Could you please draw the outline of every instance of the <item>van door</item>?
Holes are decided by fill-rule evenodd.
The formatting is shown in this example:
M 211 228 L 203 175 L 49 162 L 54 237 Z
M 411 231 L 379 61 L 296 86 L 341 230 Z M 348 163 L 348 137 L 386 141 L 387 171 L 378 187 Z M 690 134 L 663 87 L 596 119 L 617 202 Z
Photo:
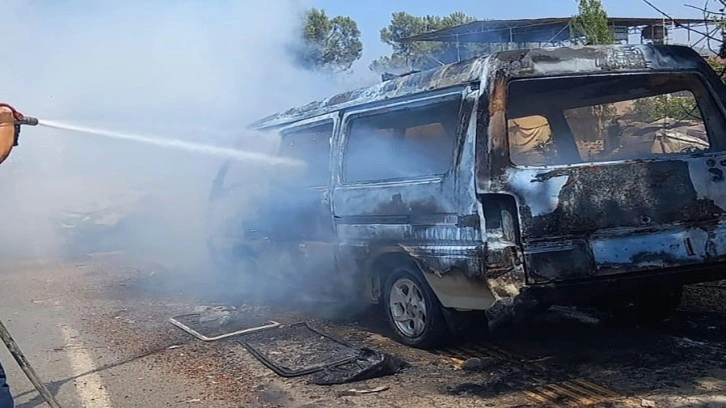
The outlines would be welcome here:
M 539 283 L 726 261 L 726 177 L 726 129 L 722 107 L 713 96 L 707 83 L 698 73 L 672 73 L 616 74 L 511 81 L 508 87 L 507 107 L 509 159 L 508 169 L 501 176 L 505 188 L 517 197 L 520 213 L 520 226 L 529 283 Z
M 472 108 L 471 102 L 464 102 L 463 96 L 472 90 L 462 88 L 379 107 L 347 112 L 344 117 L 340 156 L 336 161 L 337 173 L 333 202 L 334 214 L 342 258 L 359 260 L 358 269 L 367 270 L 369 261 L 386 252 L 398 252 L 414 258 L 430 271 L 446 275 L 455 266 L 467 271 L 470 264 L 479 266 L 477 254 L 483 244 L 478 223 L 462 225 L 463 216 L 478 218 L 474 209 L 473 174 L 469 159 L 468 177 L 459 191 L 456 167 L 459 142 L 464 140 L 462 133 L 467 131 Z M 479 304 L 449 304 L 446 299 L 440 300 L 447 306 L 469 308 L 485 308 L 489 299 L 481 297 L 466 298 L 463 294 L 451 294 L 460 302 L 471 301 Z M 377 289 L 368 292 L 375 298 Z M 439 298 L 446 295 L 436 291 Z M 471 273 L 480 272 L 473 267 Z M 467 150 L 472 158 L 474 152 Z
M 317 118 L 281 130 L 280 156 L 304 161 L 308 167 L 304 169 L 298 169 L 279 178 L 279 183 L 276 187 L 276 200 L 267 211 L 274 210 L 270 217 L 276 226 L 276 235 L 278 242 L 283 243 L 289 252 L 290 267 L 296 270 L 295 274 L 304 280 L 307 292 L 316 283 L 324 283 L 331 280 L 325 277 L 335 272 L 335 257 L 336 237 L 333 223 L 330 199 L 331 195 L 331 148 L 338 121 L 337 115 L 328 115 L 322 118 Z
M 254 270 L 253 277 L 259 277 L 268 287 L 266 295 L 285 296 L 281 289 L 293 288 L 297 290 L 304 287 L 306 292 L 315 291 L 317 283 L 328 283 L 330 279 L 322 276 L 335 271 L 334 253 L 336 240 L 330 207 L 331 175 L 330 167 L 331 143 L 338 121 L 337 115 L 328 115 L 293 124 L 283 129 L 274 129 L 275 137 L 279 136 L 278 155 L 304 162 L 305 166 L 266 165 L 263 173 L 258 172 L 253 174 L 261 183 L 250 182 L 246 174 L 244 187 L 254 190 L 245 193 L 244 188 L 236 187 L 237 193 L 228 200 L 228 206 L 234 207 L 231 216 L 221 217 L 220 222 L 226 223 L 224 236 L 215 238 L 209 245 L 242 253 L 230 255 L 242 257 L 243 265 L 234 267 L 244 269 L 245 275 L 251 275 L 247 270 Z M 224 181 L 229 176 L 227 167 L 222 167 L 215 184 L 231 184 Z

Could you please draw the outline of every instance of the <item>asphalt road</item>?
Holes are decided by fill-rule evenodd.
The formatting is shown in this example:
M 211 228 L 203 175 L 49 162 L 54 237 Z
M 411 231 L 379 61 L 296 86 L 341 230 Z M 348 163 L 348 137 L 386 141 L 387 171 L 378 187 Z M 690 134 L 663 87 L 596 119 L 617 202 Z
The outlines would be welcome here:
M 54 263 L 42 264 L 28 263 L 24 265 L 3 265 L 0 289 L 0 317 L 5 323 L 31 364 L 63 407 L 146 407 L 150 408 L 176 406 L 194 400 L 204 386 L 169 374 L 166 368 L 149 363 L 151 358 L 143 353 L 127 353 L 110 345 L 96 332 L 89 330 L 89 322 L 93 322 L 100 307 L 107 306 L 102 299 L 92 299 L 87 296 L 95 283 L 86 279 L 88 271 L 83 265 Z M 28 408 L 46 405 L 6 350 L 2 348 L 0 356 L 8 373 L 10 386 L 18 408 Z M 204 407 L 231 406 L 228 404 L 216 404 L 214 400 L 205 402 Z
M 705 297 L 701 290 L 691 290 L 682 310 L 664 325 L 653 328 L 608 326 L 592 316 L 561 309 L 548 312 L 518 328 L 508 329 L 482 344 L 429 352 L 407 348 L 392 341 L 372 312 L 357 319 L 332 322 L 311 311 L 321 308 L 290 303 L 275 307 L 250 305 L 249 312 L 284 323 L 307 320 L 325 331 L 358 346 L 366 346 L 394 354 L 412 365 L 402 373 L 351 384 L 324 386 L 309 384 L 305 378 L 282 379 L 258 362 L 233 340 L 205 343 L 195 339 L 168 323 L 168 318 L 220 299 L 204 291 L 190 292 L 190 288 L 203 289 L 206 276 L 182 277 L 162 269 L 118 257 L 111 259 L 3 265 L 0 269 L 0 317 L 11 331 L 27 358 L 64 407 L 167 407 L 171 406 L 228 407 L 360 407 L 577 406 L 616 407 L 623 406 L 694 407 L 726 407 L 726 333 L 723 290 Z M 8 372 L 11 389 L 20 408 L 45 406 L 42 400 L 5 350 L 0 349 L 0 357 Z M 462 362 L 472 356 L 482 357 L 477 371 L 462 370 Z M 386 391 L 352 396 L 345 393 L 349 388 L 370 389 L 383 386 Z

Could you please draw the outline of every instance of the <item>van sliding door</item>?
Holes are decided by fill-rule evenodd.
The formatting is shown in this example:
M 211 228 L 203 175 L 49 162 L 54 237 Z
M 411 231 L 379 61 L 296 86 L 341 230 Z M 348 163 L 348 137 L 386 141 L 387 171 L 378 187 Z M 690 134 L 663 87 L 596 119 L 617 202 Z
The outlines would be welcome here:
M 468 126 L 467 104 L 463 101 L 464 89 L 422 99 L 399 102 L 386 107 L 348 112 L 344 117 L 340 156 L 335 162 L 338 170 L 333 199 L 334 216 L 341 251 L 346 259 L 355 258 L 363 263 L 383 252 L 400 252 L 420 262 L 428 271 L 446 274 L 454 265 L 467 262 L 482 244 L 478 226 L 461 226 L 462 211 L 471 211 L 471 201 L 475 199 L 472 192 L 466 204 L 457 190 L 457 158 L 459 144 Z M 444 306 L 449 306 L 447 299 L 443 299 Z M 486 301 L 477 297 L 476 302 Z M 468 184 L 473 185 L 473 177 Z

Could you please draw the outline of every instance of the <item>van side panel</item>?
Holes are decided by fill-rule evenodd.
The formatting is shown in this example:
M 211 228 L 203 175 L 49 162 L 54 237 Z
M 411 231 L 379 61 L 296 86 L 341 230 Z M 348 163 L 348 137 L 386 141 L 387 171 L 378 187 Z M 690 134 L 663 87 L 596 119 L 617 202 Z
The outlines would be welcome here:
M 385 279 L 385 272 L 375 261 L 386 254 L 397 253 L 417 263 L 421 268 L 427 281 L 445 307 L 469 310 L 486 310 L 495 300 L 489 287 L 481 276 L 486 261 L 474 187 L 473 144 L 475 131 L 475 96 L 464 100 L 456 126 L 457 137 L 449 171 L 442 175 L 394 180 L 375 180 L 364 182 L 346 183 L 344 179 L 346 160 L 345 138 L 351 137 L 350 122 L 358 113 L 347 114 L 343 125 L 343 145 L 336 149 L 342 154 L 337 163 L 339 175 L 333 196 L 333 208 L 340 249 L 341 258 L 353 256 L 360 270 L 366 271 L 373 282 L 368 286 L 374 301 L 377 297 L 377 291 L 381 279 Z M 352 137 L 364 137 L 358 133 Z

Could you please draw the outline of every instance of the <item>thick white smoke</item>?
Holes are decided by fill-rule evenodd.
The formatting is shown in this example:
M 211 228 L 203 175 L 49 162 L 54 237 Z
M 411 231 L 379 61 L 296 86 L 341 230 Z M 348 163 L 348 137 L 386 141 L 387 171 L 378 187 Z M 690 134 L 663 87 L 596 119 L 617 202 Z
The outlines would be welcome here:
M 11 103 L 27 115 L 82 125 L 225 145 L 237 144 L 259 152 L 273 148 L 275 140 L 244 131 L 246 124 L 264 115 L 343 90 L 347 84 L 296 68 L 287 53 L 289 43 L 295 41 L 305 3 L 297 0 L 250 1 L 68 1 L 62 2 L 13 0 L 0 3 L 3 20 L 0 33 L 5 53 L 0 64 L 0 101 Z M 101 223 L 113 224 L 113 217 L 140 209 L 151 220 L 134 223 L 123 236 L 125 243 L 175 266 L 198 264 L 204 256 L 205 225 L 200 215 L 205 214 L 211 180 L 222 161 L 218 158 L 39 127 L 25 127 L 19 145 L 0 171 L 0 215 L 3 227 L 0 233 L 0 247 L 6 259 L 53 259 L 68 251 L 69 241 L 60 221 L 68 211 L 87 214 L 97 209 L 107 218 Z

